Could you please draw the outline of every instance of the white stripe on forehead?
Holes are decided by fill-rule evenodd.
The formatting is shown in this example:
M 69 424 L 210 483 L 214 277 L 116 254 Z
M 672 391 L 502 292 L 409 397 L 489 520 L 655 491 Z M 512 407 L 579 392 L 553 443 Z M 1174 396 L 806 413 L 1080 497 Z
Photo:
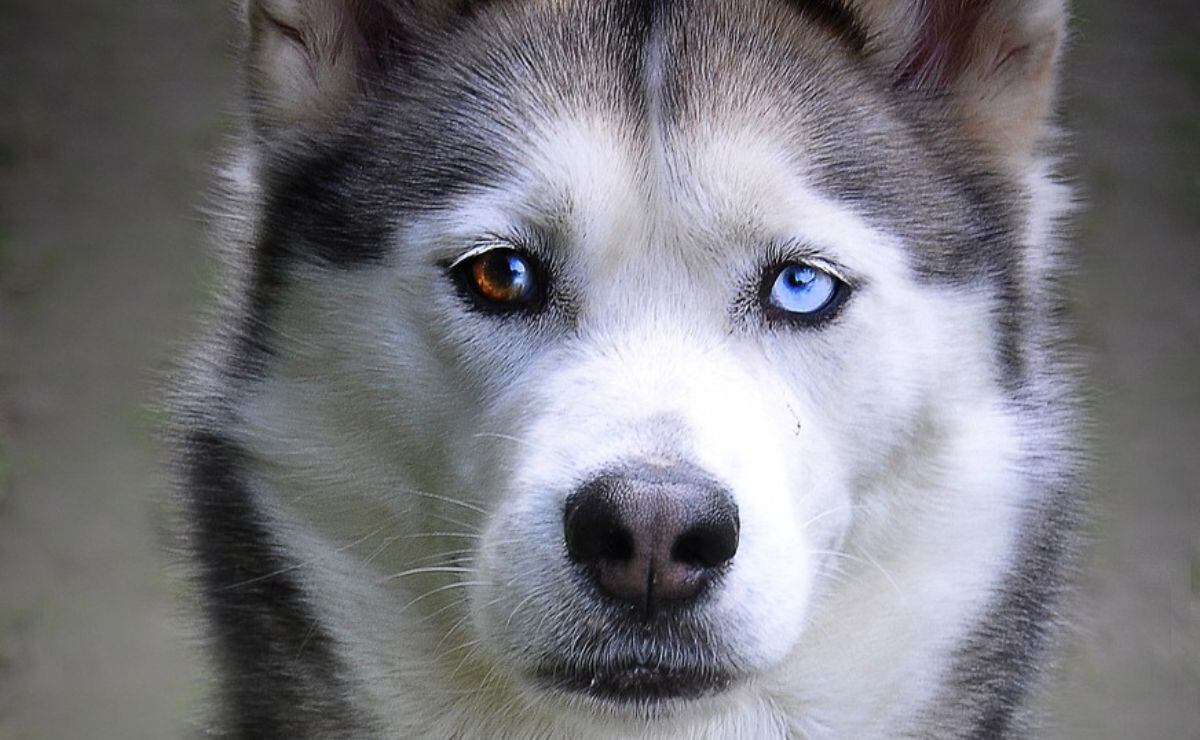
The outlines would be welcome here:
M 415 245 L 432 244 L 447 251 L 446 258 L 457 258 L 481 237 L 525 231 L 530 227 L 549 229 L 565 241 L 564 247 L 578 254 L 599 257 L 602 266 L 612 260 L 613 269 L 637 250 L 644 252 L 652 229 L 653 206 L 647 193 L 645 166 L 640 166 L 634 135 L 625 123 L 601 114 L 547 122 L 529 134 L 529 145 L 511 153 L 515 161 L 513 178 L 463 197 L 451 208 L 417 220 L 406 229 L 403 240 Z
M 793 152 L 787 140 L 759 127 L 697 127 L 641 142 L 626 122 L 600 115 L 549 122 L 531 137 L 532 147 L 514 155 L 522 161 L 514 180 L 463 198 L 456 207 L 415 231 L 444 244 L 450 258 L 459 256 L 481 236 L 510 232 L 523 226 L 550 226 L 563 238 L 562 247 L 579 256 L 600 273 L 587 279 L 598 279 L 624 269 L 646 268 L 663 259 L 724 263 L 756 258 L 773 245 L 798 245 L 864 276 L 905 274 L 908 267 L 899 237 L 875 227 L 852 207 L 814 188 L 801 152 Z
M 827 195 L 814 186 L 802 152 L 793 151 L 786 139 L 752 127 L 720 129 L 711 126 L 691 140 L 675 143 L 688 164 L 682 171 L 691 196 L 680 200 L 677 217 L 684 223 L 703 223 L 716 233 L 740 237 L 747 248 L 758 251 L 770 245 L 793 243 L 839 262 L 860 273 L 898 274 L 905 269 L 903 250 L 899 238 L 874 226 L 851 206 Z
M 603 263 L 643 246 L 650 236 L 654 210 L 647 192 L 647 175 L 645 163 L 639 161 L 632 132 L 615 120 L 595 116 L 588 118 L 560 120 L 545 128 L 535 137 L 536 149 L 530 153 L 526 189 L 534 197 L 545 197 L 568 206 L 566 231 L 574 239 L 574 249 L 594 252 Z

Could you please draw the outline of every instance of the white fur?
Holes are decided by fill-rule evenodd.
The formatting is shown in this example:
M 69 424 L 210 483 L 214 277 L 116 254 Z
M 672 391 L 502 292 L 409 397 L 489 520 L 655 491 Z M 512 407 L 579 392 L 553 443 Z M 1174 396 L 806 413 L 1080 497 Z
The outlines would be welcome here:
M 639 153 L 614 124 L 598 116 L 556 121 L 534 136 L 525 174 L 410 227 L 386 268 L 339 273 L 313 268 L 297 275 L 279 315 L 280 359 L 242 411 L 238 440 L 253 456 L 254 488 L 287 542 L 320 619 L 347 654 L 363 707 L 391 737 L 894 737 L 911 728 L 948 668 L 947 653 L 979 616 L 1012 555 L 1022 492 L 1019 429 L 993 377 L 991 296 L 917 283 L 898 240 L 812 188 L 804 169 L 753 128 L 698 132 L 669 146 L 671 182 L 639 169 Z M 560 620 L 581 618 L 587 604 L 570 583 L 561 532 L 564 498 L 586 477 L 617 461 L 682 456 L 729 484 L 739 507 L 743 538 L 729 578 L 708 610 L 731 654 L 754 675 L 725 696 L 681 706 L 653 721 L 608 713 L 543 695 L 523 677 L 533 651 L 553 641 Z M 567 205 L 567 264 L 580 313 L 571 333 L 492 323 L 466 312 L 436 265 L 489 235 L 504 234 L 548 202 Z M 757 273 L 768 244 L 792 248 L 861 285 L 837 323 L 814 333 L 771 328 L 729 309 Z

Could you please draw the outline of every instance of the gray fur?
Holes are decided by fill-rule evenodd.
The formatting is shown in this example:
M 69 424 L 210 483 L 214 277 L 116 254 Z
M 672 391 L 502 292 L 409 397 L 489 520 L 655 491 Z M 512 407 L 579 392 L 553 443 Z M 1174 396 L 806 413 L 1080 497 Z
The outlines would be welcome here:
M 275 322 L 300 273 L 365 274 L 394 260 L 398 234 L 415 219 L 512 176 L 536 144 L 529 138 L 536 122 L 560 113 L 586 111 L 615 123 L 647 162 L 655 162 L 660 147 L 732 114 L 772 132 L 782 146 L 815 165 L 811 175 L 818 189 L 909 246 L 911 264 L 921 281 L 936 288 L 962 288 L 997 296 L 993 372 L 1024 426 L 1023 481 L 1028 488 L 1017 557 L 984 618 L 961 644 L 935 700 L 906 732 L 921 737 L 1016 737 L 1027 732 L 1026 706 L 1051 652 L 1067 564 L 1073 551 L 1078 488 L 1073 369 L 1061 348 L 1058 248 L 1046 245 L 1045 270 L 1031 276 L 1022 232 L 1033 206 L 1026 184 L 956 121 L 955 101 L 946 89 L 918 86 L 888 57 L 888 30 L 874 26 L 878 4 L 828 0 L 614 0 L 579 2 L 496 0 L 433 13 L 421 2 L 392 3 L 377 13 L 369 1 L 355 4 L 376 27 L 362 43 L 372 44 L 355 93 L 329 122 L 289 124 L 272 119 L 261 96 L 251 95 L 247 149 L 254 188 L 234 194 L 231 208 L 242 223 L 228 273 L 229 299 L 219 312 L 180 402 L 182 468 L 197 572 L 220 677 L 220 734 L 230 737 L 363 737 L 378 720 L 357 699 L 362 691 L 333 630 L 324 625 L 281 531 L 246 483 L 249 456 L 239 443 L 242 407 L 290 351 Z M 570 202 L 548 204 L 527 224 L 548 246 L 571 241 Z M 586 310 L 564 294 L 538 336 L 547 341 L 579 331 Z M 656 176 L 669 182 L 686 153 L 674 153 Z M 754 228 L 733 224 L 731 230 L 753 241 Z

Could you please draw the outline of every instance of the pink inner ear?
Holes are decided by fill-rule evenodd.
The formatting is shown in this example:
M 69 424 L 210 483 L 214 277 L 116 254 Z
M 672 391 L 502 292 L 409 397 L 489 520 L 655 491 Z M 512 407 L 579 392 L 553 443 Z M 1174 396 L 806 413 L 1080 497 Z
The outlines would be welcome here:
M 912 48 L 897 67 L 895 85 L 916 88 L 943 88 L 952 83 L 970 61 L 973 43 L 979 23 L 990 0 L 918 0 L 916 6 L 921 18 L 918 31 Z

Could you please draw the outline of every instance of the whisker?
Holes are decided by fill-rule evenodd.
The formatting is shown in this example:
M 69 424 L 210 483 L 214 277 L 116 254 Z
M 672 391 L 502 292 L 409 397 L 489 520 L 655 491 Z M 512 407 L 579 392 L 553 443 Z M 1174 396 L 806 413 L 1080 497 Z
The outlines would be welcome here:
M 309 643 L 317 628 L 319 623 L 319 618 L 313 618 L 307 631 L 296 653 L 295 658 L 299 659 L 308 643 Z
M 467 532 L 479 532 L 478 524 L 469 523 L 444 514 L 440 512 L 422 512 L 426 515 L 439 520 L 443 523 L 454 525 Z
M 474 548 L 465 548 L 461 549 L 448 550 L 418 558 L 411 561 L 410 565 L 414 566 L 425 563 L 436 562 L 447 559 L 453 561 L 456 557 L 470 554 L 474 552 Z
M 508 629 L 519 610 L 526 604 L 541 592 L 534 590 L 520 601 L 512 610 L 509 615 L 504 624 L 504 628 Z
M 477 640 L 469 641 L 450 650 L 443 653 L 441 650 L 447 640 L 457 632 L 472 616 L 469 611 L 458 619 L 446 632 L 433 649 L 433 660 L 440 660 L 447 656 L 461 649 L 470 643 L 477 642 Z M 443 609 L 439 609 L 435 614 L 443 611 L 447 608 L 443 606 Z M 499 598 L 493 600 L 490 605 L 495 603 L 501 599 Z
M 382 543 L 363 560 L 363 565 L 369 565 L 388 548 L 397 541 L 398 537 L 393 535 L 384 539 Z
M 473 532 L 452 532 L 436 531 L 434 532 L 424 532 L 397 536 L 397 539 L 445 538 L 454 538 L 479 540 L 484 538 L 482 534 Z
M 467 501 L 447 496 L 414 489 L 406 489 L 396 492 L 396 496 L 407 495 L 414 495 L 458 506 L 473 512 L 486 516 L 488 512 L 480 506 Z
M 477 639 L 468 641 L 459 646 L 456 650 L 465 650 L 467 651 L 450 674 L 449 681 L 455 682 L 466 665 L 478 656 L 478 648 L 484 641 L 482 637 Z M 485 692 L 483 688 L 478 687 L 463 695 L 472 695 Z
M 492 584 L 486 581 L 457 581 L 444 585 L 426 592 L 410 601 L 399 610 L 398 614 L 401 614 L 416 604 L 424 600 L 440 593 L 458 588 L 466 588 L 474 586 L 487 586 Z
M 429 566 L 415 568 L 387 576 L 377 581 L 378 584 L 387 583 L 404 578 L 423 574 L 446 573 L 466 573 L 471 571 L 467 568 L 454 566 Z
M 322 553 L 322 555 L 303 561 L 291 564 L 268 573 L 254 577 L 216 589 L 218 593 L 239 589 L 253 584 L 258 583 L 308 567 L 315 565 L 329 556 Z M 351 549 L 374 537 L 387 528 L 386 524 L 375 528 L 363 536 L 347 544 L 335 549 L 331 554 L 339 554 Z
M 525 446 L 538 453 L 544 452 L 544 450 L 539 448 L 530 441 L 506 434 L 491 432 L 482 432 L 471 435 L 476 439 L 491 438 L 509 441 Z
M 849 503 L 828 509 L 813 517 L 804 523 L 801 527 L 802 531 L 818 521 L 828 516 L 848 509 L 853 510 L 858 507 L 854 503 Z
M 868 552 L 860 547 L 857 550 L 862 556 L 882 574 L 899 596 L 903 597 L 904 593 L 891 574 Z

